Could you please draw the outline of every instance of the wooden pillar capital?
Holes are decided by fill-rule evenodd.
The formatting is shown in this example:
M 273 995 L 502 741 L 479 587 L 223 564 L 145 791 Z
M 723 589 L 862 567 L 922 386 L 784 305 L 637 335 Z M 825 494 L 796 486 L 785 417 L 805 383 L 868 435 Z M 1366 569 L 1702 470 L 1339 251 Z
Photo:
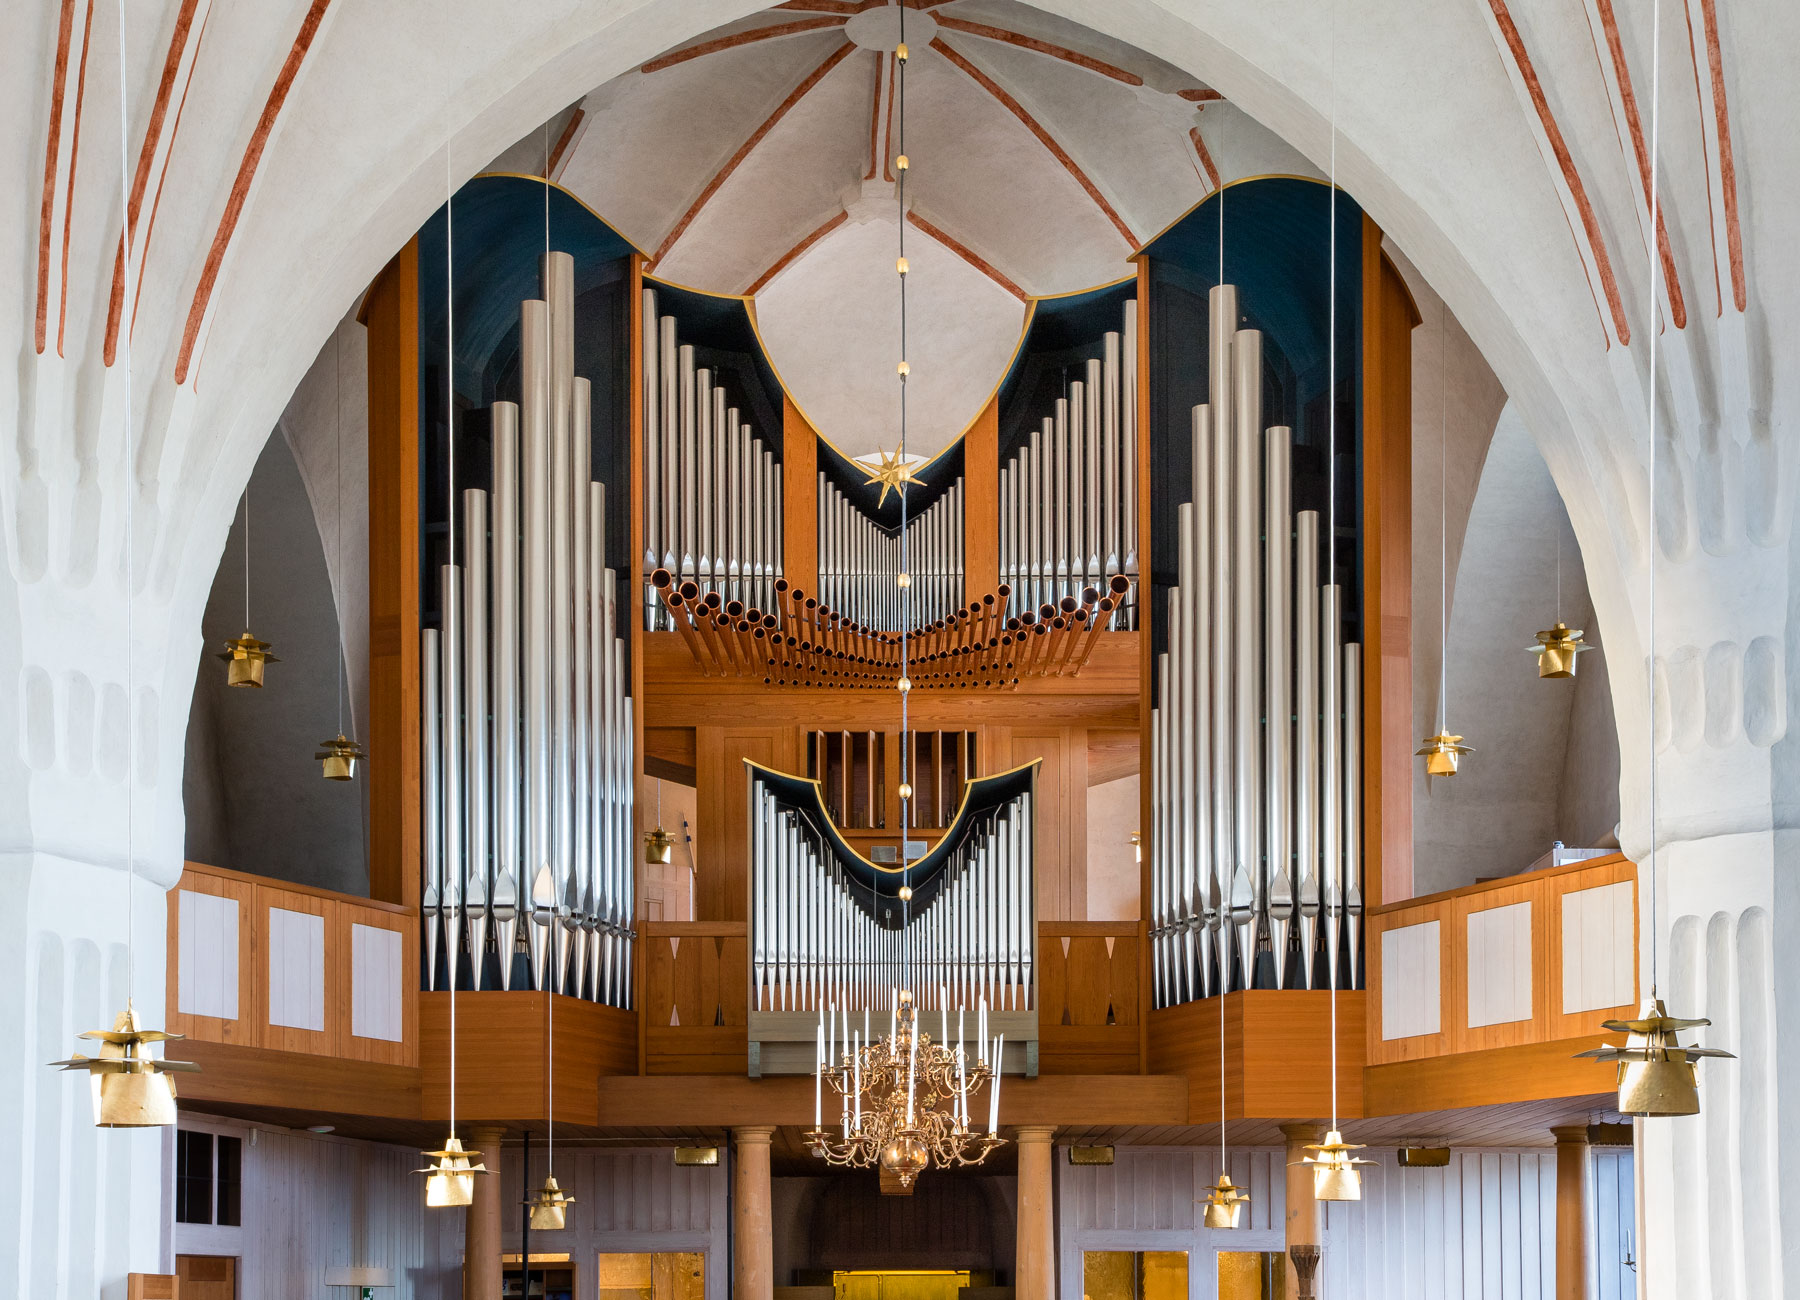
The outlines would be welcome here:
M 1586 1125 L 1576 1125 L 1574 1126 L 1554 1126 L 1550 1130 L 1559 1147 L 1568 1144 L 1587 1146 L 1589 1142 L 1588 1129 Z

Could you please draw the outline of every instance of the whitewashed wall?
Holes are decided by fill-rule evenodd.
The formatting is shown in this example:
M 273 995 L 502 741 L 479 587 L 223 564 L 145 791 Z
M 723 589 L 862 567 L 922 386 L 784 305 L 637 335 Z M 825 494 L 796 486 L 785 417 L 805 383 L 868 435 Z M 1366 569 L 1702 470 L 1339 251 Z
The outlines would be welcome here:
M 175 1253 L 237 1256 L 240 1300 L 288 1300 L 335 1295 L 323 1285 L 326 1269 L 350 1265 L 386 1266 L 394 1271 L 395 1291 L 381 1293 L 390 1300 L 461 1300 L 460 1270 L 464 1216 L 460 1210 L 424 1208 L 419 1153 L 411 1148 L 230 1124 L 200 1116 L 183 1116 L 181 1127 L 237 1135 L 243 1139 L 241 1228 L 174 1224 Z M 173 1183 L 173 1142 L 166 1147 L 167 1178 Z
M 567 1253 L 578 1263 L 577 1294 L 594 1295 L 596 1259 L 601 1253 L 704 1251 L 707 1300 L 725 1300 L 729 1290 L 727 1168 L 723 1162 L 715 1167 L 676 1167 L 672 1149 L 561 1148 L 555 1154 L 555 1176 L 564 1190 L 576 1198 L 566 1230 L 531 1233 L 531 1253 Z M 517 1252 L 520 1246 L 522 1188 L 520 1147 L 508 1145 L 502 1159 L 503 1250 Z M 547 1170 L 545 1145 L 534 1139 L 531 1154 L 531 1187 L 540 1186 Z
M 1364 1169 L 1364 1200 L 1327 1207 L 1319 1294 L 1326 1300 L 1554 1300 L 1555 1232 L 1555 1153 L 1550 1149 L 1457 1151 L 1445 1169 L 1401 1170 L 1391 1149 L 1362 1152 L 1377 1163 Z M 1092 1250 L 1185 1250 L 1190 1254 L 1190 1300 L 1215 1300 L 1217 1293 L 1216 1251 L 1282 1251 L 1285 1208 L 1285 1152 L 1275 1148 L 1232 1150 L 1231 1177 L 1252 1196 L 1241 1228 L 1229 1231 L 1200 1228 L 1197 1202 L 1218 1176 L 1218 1149 L 1118 1147 L 1113 1166 L 1071 1166 L 1058 1154 L 1059 1295 L 1082 1300 L 1082 1253 Z M 1590 1219 L 1594 1249 L 1588 1291 L 1597 1300 L 1630 1300 L 1636 1281 L 1620 1262 L 1622 1242 L 1632 1220 L 1632 1177 L 1629 1151 L 1596 1151 Z

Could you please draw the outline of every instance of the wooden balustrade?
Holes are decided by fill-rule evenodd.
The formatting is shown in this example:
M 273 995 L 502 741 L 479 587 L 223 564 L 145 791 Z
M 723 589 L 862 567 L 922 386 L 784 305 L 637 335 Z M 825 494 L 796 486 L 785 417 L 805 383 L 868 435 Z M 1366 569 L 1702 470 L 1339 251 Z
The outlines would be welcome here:
M 679 921 L 642 921 L 643 1074 L 744 1074 L 747 1070 L 749 990 L 748 924 L 744 922 Z
M 1371 1004 L 1367 1032 L 1369 1066 L 1590 1038 L 1601 1033 L 1601 1021 L 1630 1016 L 1638 1001 L 1636 866 L 1619 854 L 1504 878 L 1372 910 L 1366 919 Z M 1597 1071 L 1594 1092 L 1605 1085 Z
M 418 920 L 411 908 L 189 862 L 167 902 L 167 1028 L 192 1040 L 392 1065 L 418 1065 Z
M 1039 1071 L 1045 1074 L 1139 1074 L 1142 1013 L 1139 959 L 1141 942 L 1138 922 L 1082 922 L 1058 921 L 1039 925 Z

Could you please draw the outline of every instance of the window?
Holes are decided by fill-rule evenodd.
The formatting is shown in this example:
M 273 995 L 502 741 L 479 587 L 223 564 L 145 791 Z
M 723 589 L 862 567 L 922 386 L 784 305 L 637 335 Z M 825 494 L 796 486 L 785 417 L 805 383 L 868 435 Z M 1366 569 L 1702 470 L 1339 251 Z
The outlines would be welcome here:
M 602 1300 L 704 1300 L 704 1254 L 699 1252 L 658 1252 L 653 1254 L 602 1254 L 599 1258 L 599 1294 Z
M 240 1227 L 241 1221 L 242 1142 L 240 1138 L 189 1130 L 178 1130 L 176 1137 L 176 1222 Z
M 213 1134 L 181 1130 L 177 1134 L 176 1222 L 212 1224 L 213 1171 Z
M 1287 1259 L 1283 1252 L 1240 1252 L 1220 1251 L 1217 1256 L 1218 1272 L 1218 1294 L 1221 1300 L 1279 1300 L 1285 1293 Z
M 1089 1251 L 1084 1253 L 1084 1294 L 1091 1300 L 1184 1300 L 1189 1293 L 1188 1254 L 1182 1251 Z

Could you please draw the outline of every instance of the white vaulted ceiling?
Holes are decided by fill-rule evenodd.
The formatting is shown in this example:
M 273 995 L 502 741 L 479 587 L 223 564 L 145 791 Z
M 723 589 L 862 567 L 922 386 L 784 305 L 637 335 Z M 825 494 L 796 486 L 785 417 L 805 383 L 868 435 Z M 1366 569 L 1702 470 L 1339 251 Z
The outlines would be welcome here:
M 896 442 L 898 205 L 892 159 L 900 150 L 901 113 L 893 73 L 901 10 L 896 4 L 801 0 L 722 26 L 598 87 L 545 129 L 518 143 L 498 165 L 537 172 L 551 154 L 553 175 L 651 255 L 656 276 L 713 292 L 752 295 L 770 356 L 802 410 L 841 448 L 856 456 Z M 1013 0 L 957 0 L 906 9 L 905 134 L 910 364 L 908 447 L 929 456 L 955 438 L 988 400 L 1014 351 L 1030 297 L 1084 289 L 1131 274 L 1130 254 L 1213 189 L 1222 162 L 1230 175 L 1313 171 L 1301 158 L 1192 78 L 1139 50 Z

